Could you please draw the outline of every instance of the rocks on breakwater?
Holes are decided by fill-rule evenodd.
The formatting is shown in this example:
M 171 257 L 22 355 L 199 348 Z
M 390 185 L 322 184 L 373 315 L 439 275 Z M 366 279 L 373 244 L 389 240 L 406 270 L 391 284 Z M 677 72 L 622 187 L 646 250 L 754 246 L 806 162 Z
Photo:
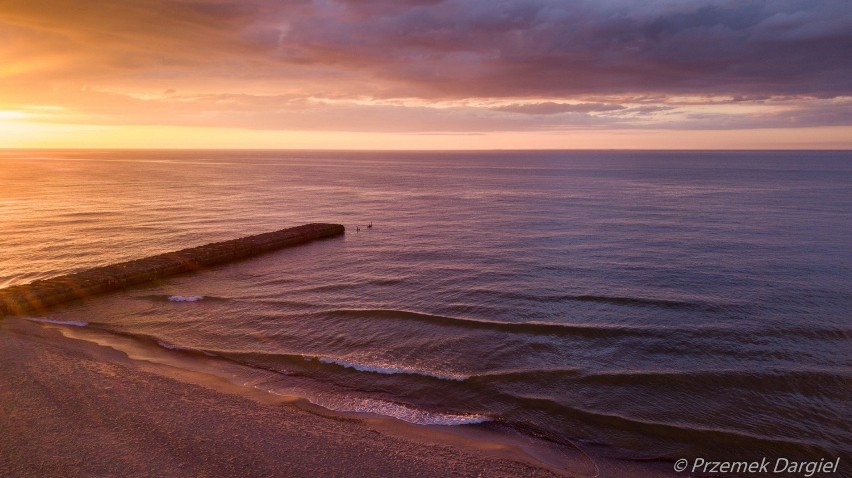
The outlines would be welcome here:
M 313 223 L 267 233 L 214 243 L 96 268 L 48 279 L 11 287 L 0 290 L 0 316 L 38 313 L 60 304 L 123 289 L 130 286 L 188 272 L 196 271 L 212 265 L 230 262 L 278 249 L 296 245 L 318 239 L 340 235 L 345 232 L 344 225 Z

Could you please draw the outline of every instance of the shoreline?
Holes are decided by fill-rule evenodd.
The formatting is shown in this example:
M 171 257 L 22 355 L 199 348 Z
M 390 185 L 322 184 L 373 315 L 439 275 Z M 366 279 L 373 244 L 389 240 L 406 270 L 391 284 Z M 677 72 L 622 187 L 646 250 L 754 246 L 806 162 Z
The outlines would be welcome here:
M 633 476 L 650 477 L 674 475 L 641 464 L 592 458 L 581 452 L 571 457 L 539 447 L 525 447 L 505 437 L 468 427 L 415 426 L 389 417 L 331 411 L 297 397 L 278 396 L 244 383 L 233 383 L 220 376 L 150 355 L 127 344 L 108 344 L 93 337 L 82 338 L 74 328 L 9 318 L 0 321 L 0 356 L 4 363 L 0 376 L 7 387 L 0 389 L 0 404 L 7 415 L 0 425 L 0 471 L 11 476 L 89 476 L 93 475 L 158 476 L 321 476 L 525 476 L 536 477 Z M 164 350 L 154 355 L 176 355 Z

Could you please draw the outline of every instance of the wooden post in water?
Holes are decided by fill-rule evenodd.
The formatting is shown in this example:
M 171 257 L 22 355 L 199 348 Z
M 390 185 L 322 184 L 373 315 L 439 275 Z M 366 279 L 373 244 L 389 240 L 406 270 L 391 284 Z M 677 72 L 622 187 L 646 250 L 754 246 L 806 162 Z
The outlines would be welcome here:
M 123 289 L 130 286 L 202 269 L 213 265 L 231 262 L 263 253 L 308 242 L 313 240 L 341 235 L 345 232 L 344 225 L 313 223 L 267 233 L 214 243 L 96 268 L 21 285 L 0 289 L 0 318 L 6 315 L 18 315 L 41 312 L 52 306 Z

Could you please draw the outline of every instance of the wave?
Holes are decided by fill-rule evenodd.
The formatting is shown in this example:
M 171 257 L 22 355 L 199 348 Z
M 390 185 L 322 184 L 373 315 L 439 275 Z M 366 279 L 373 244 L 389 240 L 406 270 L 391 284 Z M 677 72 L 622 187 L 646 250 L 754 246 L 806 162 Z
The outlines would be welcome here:
M 309 354 L 289 353 L 245 352 L 225 351 L 178 345 L 159 337 L 143 333 L 125 331 L 116 329 L 107 324 L 56 320 L 36 318 L 28 318 L 28 320 L 53 323 L 63 325 L 86 326 L 91 325 L 100 330 L 146 343 L 154 345 L 167 350 L 218 357 L 242 365 L 282 373 L 273 365 L 283 363 L 298 369 L 304 369 L 306 364 L 326 367 L 330 370 L 336 370 L 347 369 L 359 372 L 387 375 L 404 375 L 426 377 L 432 379 L 457 382 L 466 380 L 470 376 L 460 374 L 446 373 L 385 363 L 378 363 L 358 362 L 336 357 Z
M 462 381 L 470 377 L 466 375 L 455 375 L 397 366 L 388 365 L 366 364 L 339 359 L 326 357 L 317 357 L 316 359 L 323 363 L 339 365 L 345 368 L 350 368 L 358 371 L 375 373 L 389 375 L 401 374 L 426 376 L 443 380 Z
M 696 390 L 695 384 L 700 384 L 707 389 L 727 391 L 732 394 L 736 390 L 748 391 L 762 395 L 771 394 L 795 394 L 808 397 L 818 396 L 822 398 L 833 397 L 842 401 L 848 394 L 848 388 L 852 375 L 847 371 L 813 370 L 800 370 L 770 370 L 756 371 L 740 370 L 670 371 L 606 372 L 590 374 L 577 379 L 575 383 L 584 383 L 594 387 L 615 387 L 638 392 L 643 389 L 656 391 L 665 390 L 672 394 Z
M 716 379 L 752 381 L 756 379 L 775 378 L 788 380 L 792 379 L 809 378 L 851 379 L 852 375 L 823 370 L 807 370 L 803 369 L 783 370 L 777 369 L 760 371 L 740 370 L 718 370 L 676 371 L 667 370 L 657 371 L 618 371 L 602 372 L 585 375 L 584 379 L 599 381 L 610 381 L 628 379 L 636 379 L 644 381 L 651 380 L 659 380 L 663 382 L 668 382 L 674 379 L 682 378 L 702 384 L 705 380 Z
M 168 350 L 172 350 L 192 352 L 199 352 L 211 357 L 216 357 L 216 354 L 208 351 L 196 348 L 185 346 L 181 346 L 160 340 L 155 339 L 156 344 L 161 347 Z
M 399 278 L 387 278 L 365 279 L 355 280 L 344 282 L 317 284 L 307 284 L 291 289 L 295 291 L 311 293 L 320 292 L 336 292 L 359 288 L 375 286 L 380 287 L 394 286 L 405 283 L 410 278 L 404 277 Z
M 156 343 L 161 347 L 170 350 L 196 350 L 196 349 L 189 347 L 175 345 L 161 340 L 156 340 Z
M 481 414 L 458 414 L 430 411 L 402 404 L 370 398 L 357 398 L 349 396 L 310 400 L 314 403 L 328 409 L 341 412 L 371 413 L 396 418 L 412 424 L 425 425 L 431 425 L 454 426 L 476 424 L 492 421 L 491 417 Z
M 631 430 L 639 432 L 648 437 L 674 438 L 685 443 L 725 443 L 729 446 L 738 446 L 750 447 L 760 444 L 766 449 L 773 449 L 777 450 L 781 447 L 789 447 L 800 450 L 814 447 L 818 448 L 824 445 L 813 439 L 795 439 L 790 437 L 763 435 L 744 429 L 735 429 L 670 421 L 660 421 L 636 417 L 621 413 L 599 411 L 576 405 L 570 405 L 545 397 L 520 395 L 516 397 L 529 407 L 551 410 L 561 415 L 599 426 L 611 427 L 620 430 Z M 509 426 L 525 426 L 511 421 L 506 421 Z M 672 457 L 664 456 L 657 458 L 667 459 Z
M 594 302 L 618 305 L 650 306 L 674 309 L 717 311 L 723 308 L 713 304 L 675 300 L 632 297 L 609 296 L 597 295 L 566 295 L 554 298 L 558 301 Z
M 815 327 L 772 327 L 760 332 L 760 335 L 771 337 L 794 337 L 804 339 L 808 339 L 826 341 L 844 341 L 852 338 L 852 329 L 848 328 L 830 327 Z
M 640 336 L 665 337 L 665 330 L 645 327 L 630 327 L 614 325 L 586 324 L 574 324 L 543 322 L 506 322 L 454 317 L 400 310 L 380 309 L 336 309 L 327 311 L 321 313 L 348 317 L 407 320 L 427 323 L 435 325 L 443 325 L 463 327 L 474 329 L 496 330 L 539 335 L 566 335 L 570 336 L 579 335 L 599 337 L 624 336 Z
M 513 381 L 528 375 L 537 380 L 553 380 L 561 378 L 570 380 L 602 382 L 614 381 L 620 383 L 625 378 L 645 383 L 650 376 L 664 385 L 671 382 L 672 378 L 685 377 L 692 383 L 713 383 L 706 378 L 718 375 L 726 382 L 725 377 L 742 377 L 744 382 L 753 382 L 755 376 L 745 371 L 707 371 L 685 372 L 672 371 L 646 372 L 623 371 L 596 373 L 586 373 L 572 368 L 554 369 L 508 370 L 466 377 L 386 364 L 361 363 L 339 358 L 302 354 L 283 354 L 252 352 L 220 352 L 176 345 L 158 337 L 114 331 L 118 334 L 135 338 L 178 353 L 215 355 L 219 359 L 258 369 L 303 376 L 325 382 L 323 371 L 338 375 L 345 370 L 363 373 L 425 377 L 430 380 L 448 381 L 462 387 L 480 387 L 494 399 L 507 404 L 514 404 L 516 410 L 534 410 L 563 417 L 570 420 L 610 427 L 619 430 L 637 430 L 651 436 L 668 437 L 689 443 L 705 440 L 751 445 L 756 443 L 794 445 L 823 446 L 818 443 L 797 442 L 777 436 L 752 435 L 739 429 L 705 427 L 687 423 L 649 420 L 627 414 L 596 411 L 545 397 L 504 392 L 486 382 L 502 378 Z M 485 410 L 495 410 L 486 414 L 475 410 L 469 413 L 457 413 L 424 409 L 414 405 L 402 404 L 370 397 L 353 397 L 349 395 L 335 395 L 316 400 L 308 399 L 315 404 L 334 411 L 368 413 L 392 417 L 414 424 L 455 426 L 490 422 L 523 425 L 510 415 L 505 415 L 486 405 Z M 774 377 L 784 378 L 801 371 L 784 371 L 766 372 Z M 281 371 L 275 365 L 281 361 L 293 366 Z M 51 319 L 34 319 L 55 322 L 70 323 Z M 346 388 L 346 382 L 333 381 Z M 815 373 L 820 371 L 806 371 L 801 373 Z M 311 369 L 320 373 L 311 373 Z
M 587 375 L 579 369 L 571 368 L 559 368 L 557 369 L 532 369 L 514 370 L 496 371 L 470 375 L 467 379 L 472 382 L 486 382 L 511 381 L 528 379 L 534 377 L 550 379 L 563 378 L 581 378 Z
M 89 325 L 89 322 L 83 321 L 66 321 L 54 319 L 44 318 L 24 317 L 26 320 L 43 323 L 48 323 L 52 324 L 72 326 L 79 327 L 85 327 Z
M 241 364 L 261 368 L 269 368 L 270 364 L 282 362 L 302 369 L 307 364 L 329 367 L 329 370 L 351 369 L 360 372 L 387 375 L 405 375 L 426 377 L 432 379 L 458 382 L 465 380 L 470 376 L 401 366 L 400 365 L 383 363 L 382 364 L 357 362 L 340 358 L 317 355 L 289 353 L 237 352 L 222 352 L 210 351 L 217 355 Z
M 735 387 L 752 388 L 756 382 L 766 389 L 799 390 L 801 384 L 810 384 L 819 388 L 826 393 L 833 390 L 833 386 L 845 384 L 851 378 L 848 374 L 823 370 L 773 370 L 759 371 L 737 370 L 710 370 L 688 371 L 665 370 L 657 371 L 616 371 L 590 372 L 575 368 L 500 370 L 489 372 L 465 374 L 410 367 L 392 363 L 379 363 L 317 355 L 303 354 L 244 352 L 217 352 L 189 348 L 188 350 L 222 357 L 240 364 L 282 373 L 274 364 L 288 364 L 287 373 L 304 371 L 305 366 L 323 368 L 329 373 L 339 372 L 344 369 L 373 374 L 406 376 L 412 378 L 419 377 L 447 382 L 462 383 L 466 386 L 483 386 L 490 387 L 499 383 L 532 381 L 545 383 L 559 380 L 605 386 L 648 386 L 673 387 L 679 384 L 711 383 L 721 387 Z
M 245 358 L 257 357 L 276 358 L 295 363 L 303 363 L 321 364 L 339 369 L 346 368 L 383 374 L 395 374 L 420 375 L 445 380 L 459 381 L 459 377 L 406 368 L 372 366 L 325 357 L 299 354 L 278 354 L 218 352 L 174 344 L 150 335 L 112 330 L 107 327 L 97 328 L 145 343 L 155 344 L 160 348 L 181 353 L 202 354 L 257 369 L 273 371 L 279 373 L 283 372 L 252 363 Z M 396 418 L 413 424 L 428 425 L 456 426 L 482 423 L 492 421 L 492 417 L 477 413 L 455 413 L 432 411 L 404 404 L 365 397 L 354 397 L 346 395 L 334 396 L 329 395 L 321 399 L 306 397 L 311 402 L 330 410 L 344 412 L 369 413 Z M 69 321 L 58 321 L 50 319 L 28 318 L 28 320 L 75 325 L 76 323 Z
M 586 384 L 594 386 L 637 387 L 657 387 L 671 390 L 685 386 L 690 389 L 697 383 L 721 389 L 743 388 L 767 392 L 771 390 L 807 394 L 811 391 L 824 395 L 844 391 L 852 376 L 848 371 L 783 369 L 754 371 L 746 370 L 711 370 L 683 371 L 669 370 L 585 372 L 575 368 L 562 368 L 560 369 L 536 369 L 500 371 L 471 375 L 468 380 L 472 383 L 494 384 L 502 382 L 525 382 L 534 381 L 544 383 L 551 383 L 556 380 L 563 380 L 578 384 Z
M 186 296 L 175 295 L 167 297 L 170 302 L 194 302 L 199 301 L 204 299 L 204 296 Z
M 137 296 L 137 298 L 144 299 L 156 302 L 195 302 L 199 301 L 216 302 L 221 302 L 228 301 L 231 299 L 213 296 L 191 295 L 177 295 L 155 294 L 147 295 Z
M 733 304 L 718 304 L 701 301 L 622 296 L 614 296 L 595 294 L 560 294 L 540 295 L 483 289 L 473 289 L 473 293 L 493 294 L 508 299 L 550 303 L 571 301 L 578 302 L 589 302 L 629 306 L 652 307 L 713 312 L 739 307 Z
M 127 331 L 118 329 L 110 324 L 97 322 L 92 322 L 88 323 L 82 322 L 94 330 L 108 333 L 120 337 L 128 338 L 149 346 L 155 346 L 167 350 L 199 356 L 203 354 L 210 357 L 217 357 L 217 354 L 208 350 L 174 344 L 156 336 L 144 333 Z M 68 322 L 54 322 L 65 324 Z M 77 325 L 75 322 L 70 325 Z
M 509 322 L 459 317 L 391 309 L 334 309 L 315 312 L 320 316 L 333 316 L 357 318 L 384 319 L 419 322 L 434 325 L 452 326 L 472 329 L 501 331 L 534 335 L 580 336 L 597 338 L 636 337 L 666 339 L 677 337 L 682 339 L 731 340 L 741 344 L 744 337 L 750 337 L 755 340 L 766 338 L 795 338 L 815 340 L 848 340 L 852 335 L 852 329 L 827 327 L 783 327 L 751 325 L 739 327 L 707 325 L 655 326 L 630 326 L 610 324 L 585 324 L 531 321 L 527 322 Z M 729 348 L 720 348 L 720 353 L 730 353 Z M 655 343 L 655 347 L 661 346 Z

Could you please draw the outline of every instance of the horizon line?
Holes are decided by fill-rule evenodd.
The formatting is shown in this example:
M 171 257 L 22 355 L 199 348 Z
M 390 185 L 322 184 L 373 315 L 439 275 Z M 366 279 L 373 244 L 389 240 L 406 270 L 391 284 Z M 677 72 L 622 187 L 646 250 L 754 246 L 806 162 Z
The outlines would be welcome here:
M 0 151 L 292 151 L 315 152 L 563 152 L 586 151 L 620 151 L 627 152 L 638 151 L 703 152 L 784 152 L 807 151 L 834 152 L 852 152 L 852 148 L 496 148 L 486 149 L 474 148 L 452 149 L 379 149 L 357 148 L 263 148 L 259 147 L 233 148 L 174 147 L 58 147 L 0 147 Z

